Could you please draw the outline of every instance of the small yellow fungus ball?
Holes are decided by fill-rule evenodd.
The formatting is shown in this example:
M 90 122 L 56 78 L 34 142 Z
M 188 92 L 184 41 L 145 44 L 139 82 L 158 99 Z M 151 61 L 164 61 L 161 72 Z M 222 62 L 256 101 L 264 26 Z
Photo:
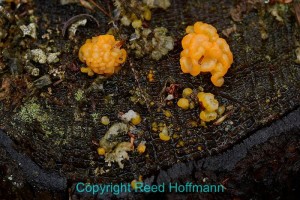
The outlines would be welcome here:
M 183 109 L 186 110 L 189 108 L 189 100 L 185 98 L 180 98 L 178 102 L 177 103 L 178 106 Z
M 162 129 L 160 134 L 159 135 L 160 139 L 164 141 L 169 141 L 170 139 L 169 132 L 167 126 L 164 126 Z
M 146 8 L 148 9 L 145 9 L 144 13 L 143 16 L 144 14 L 144 19 L 148 21 L 150 21 L 152 16 L 152 14 L 150 10 L 151 9 Z
M 182 43 L 183 51 L 181 52 L 180 59 L 181 70 L 185 73 L 189 73 L 194 76 L 196 76 L 202 72 L 210 72 L 212 76 L 211 75 L 211 80 L 214 85 L 219 87 L 223 85 L 224 81 L 223 77 L 227 72 L 231 65 L 233 61 L 233 56 L 227 42 L 221 38 L 220 39 L 216 29 L 212 26 L 208 24 L 201 22 L 197 22 L 192 26 L 187 26 L 186 31 L 187 35 L 182 39 Z
M 164 113 L 164 115 L 168 118 L 172 116 L 172 114 L 169 110 L 165 110 Z
M 136 113 L 136 115 L 131 119 L 131 123 L 134 125 L 136 125 L 140 124 L 142 119 L 140 115 Z
M 104 125 L 108 125 L 110 122 L 109 118 L 107 116 L 103 116 L 101 119 L 101 123 Z
M 140 20 L 134 20 L 132 23 L 132 27 L 136 29 L 139 28 L 143 27 L 142 26 L 142 21 Z
M 225 106 L 223 105 L 219 107 L 217 111 L 218 115 L 223 115 L 225 111 Z
M 87 39 L 84 45 L 80 47 L 79 54 L 79 58 L 81 61 L 86 63 L 87 67 L 81 68 L 81 72 L 86 73 L 91 77 L 94 73 L 99 74 L 111 75 L 116 72 L 120 69 L 120 64 L 124 63 L 126 59 L 127 55 L 126 51 L 124 49 L 120 49 L 121 45 L 121 42 L 115 40 L 114 36 L 110 35 L 101 35 L 91 39 Z
M 197 96 L 199 101 L 200 101 L 205 109 L 210 112 L 215 111 L 218 109 L 219 105 L 218 101 L 215 99 L 213 94 L 209 93 L 199 92 Z
M 183 142 L 185 141 L 180 140 L 178 143 L 178 147 L 183 147 L 185 143 Z
M 213 94 L 209 93 L 199 92 L 197 95 L 199 102 L 201 102 L 201 103 L 205 110 L 201 111 L 200 115 L 200 119 L 205 122 L 208 122 L 216 119 L 217 117 L 217 111 L 219 106 L 219 102 L 215 99 Z
M 94 72 L 92 71 L 93 70 L 87 67 L 81 67 L 80 70 L 82 73 L 87 73 L 89 77 L 90 76 L 93 76 L 94 74 Z
M 170 140 L 170 136 L 165 134 L 161 132 L 159 135 L 160 139 L 164 141 L 169 141 Z
M 149 82 L 153 82 L 154 81 L 154 77 L 153 70 L 150 70 L 147 76 Z
M 98 155 L 104 156 L 102 155 L 105 155 L 105 149 L 101 147 L 100 147 L 97 149 Z
M 137 150 L 140 154 L 141 154 L 145 152 L 146 148 L 145 142 L 142 142 L 138 145 Z
M 216 119 L 217 118 L 217 114 L 216 112 L 202 111 L 201 111 L 200 115 L 200 119 L 206 122 L 208 122 Z
M 190 102 L 189 107 L 190 109 L 194 109 L 195 107 L 195 103 L 194 102 Z
M 182 93 L 183 98 L 184 97 L 186 97 L 190 96 L 193 92 L 194 91 L 190 88 L 185 88 Z
M 140 183 L 144 180 L 142 180 L 142 176 L 140 175 L 137 181 L 135 178 L 132 182 L 131 180 L 131 186 L 133 189 L 137 189 L 137 183 Z
M 138 181 L 134 179 L 134 180 L 131 181 L 131 187 L 134 189 L 138 188 L 137 187 L 137 183 Z
M 158 126 L 156 122 L 154 122 L 151 124 L 152 130 L 153 131 L 155 132 L 158 131 Z

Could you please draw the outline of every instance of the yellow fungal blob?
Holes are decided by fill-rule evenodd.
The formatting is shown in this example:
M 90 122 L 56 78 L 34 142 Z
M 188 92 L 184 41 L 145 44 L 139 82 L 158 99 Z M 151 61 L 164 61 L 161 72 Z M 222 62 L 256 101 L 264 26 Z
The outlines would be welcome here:
M 142 142 L 138 145 L 137 150 L 140 154 L 141 154 L 145 152 L 146 148 L 145 142 Z
M 168 118 L 172 116 L 172 115 L 171 111 L 167 110 L 165 110 L 163 111 L 165 116 Z
M 137 189 L 137 183 L 141 183 L 142 181 L 142 176 L 140 175 L 137 181 L 135 178 L 132 182 L 131 180 L 131 186 L 133 189 Z
M 170 140 L 170 136 L 165 134 L 161 132 L 159 135 L 160 139 L 164 141 L 169 141 Z
M 189 73 L 194 76 L 196 76 L 202 72 L 210 72 L 212 76 L 211 75 L 211 80 L 214 85 L 219 87 L 223 85 L 224 81 L 223 77 L 227 72 L 231 65 L 233 61 L 233 56 L 227 43 L 224 39 L 221 38 L 220 39 L 216 29 L 212 26 L 208 24 L 201 22 L 197 22 L 192 26 L 187 26 L 186 31 L 187 35 L 182 39 L 182 43 L 183 51 L 181 52 L 180 59 L 181 70 L 185 73 Z
M 106 116 L 103 116 L 101 119 L 101 123 L 104 125 L 108 125 L 110 123 L 110 119 Z
M 132 189 L 135 189 L 133 190 L 137 189 L 137 184 L 140 182 L 135 179 L 131 181 L 131 185 Z
M 190 96 L 193 92 L 194 91 L 190 88 L 185 88 L 182 93 L 183 98 L 184 97 L 186 97 Z
M 153 82 L 154 80 L 154 75 L 153 70 L 150 70 L 147 76 L 149 82 Z
M 98 154 L 101 155 L 105 155 L 105 149 L 101 147 L 100 146 L 97 150 Z
M 185 98 L 180 98 L 177 103 L 178 106 L 183 109 L 186 110 L 189 108 L 189 100 Z
M 140 20 L 134 20 L 132 23 L 132 27 L 136 29 L 139 28 L 143 27 L 142 26 L 142 21 Z
M 79 54 L 79 58 L 81 61 L 86 63 L 87 67 L 81 68 L 81 72 L 86 73 L 91 77 L 94 73 L 99 74 L 111 75 L 116 72 L 120 69 L 120 64 L 124 63 L 126 59 L 127 55 L 126 51 L 124 49 L 120 49 L 121 45 L 121 42 L 115 40 L 114 36 L 110 35 L 101 35 L 91 39 L 87 39 L 84 45 L 80 47 Z
M 199 92 L 197 95 L 199 102 L 201 103 L 205 110 L 201 111 L 200 115 L 200 119 L 205 122 L 208 122 L 216 119 L 217 117 L 217 112 L 219 105 L 218 101 L 215 99 L 213 94 L 209 93 Z
M 141 120 L 142 120 L 140 115 L 137 113 L 136 114 L 131 120 L 131 122 L 133 125 L 137 125 L 140 124 Z
M 148 21 L 150 21 L 152 16 L 152 14 L 150 10 L 151 9 L 146 8 L 143 15 L 144 15 L 144 19 Z

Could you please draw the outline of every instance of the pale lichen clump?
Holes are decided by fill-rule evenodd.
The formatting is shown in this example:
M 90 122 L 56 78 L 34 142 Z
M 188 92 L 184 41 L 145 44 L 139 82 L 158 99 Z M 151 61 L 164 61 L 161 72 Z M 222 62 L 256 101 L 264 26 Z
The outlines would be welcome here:
M 112 125 L 101 140 L 100 139 L 99 145 L 104 148 L 106 152 L 110 152 L 118 143 L 119 142 L 115 139 L 119 136 L 123 135 L 127 133 L 129 129 L 127 124 L 123 123 L 116 123 Z
M 114 123 L 109 129 L 99 143 L 99 147 L 97 151 L 99 155 L 104 155 L 105 157 L 105 162 L 107 162 L 110 167 L 112 162 L 117 162 L 120 168 L 124 168 L 124 164 L 121 162 L 125 159 L 129 159 L 128 153 L 126 152 L 134 150 L 133 149 L 133 145 L 129 142 L 119 142 L 118 139 L 119 137 L 124 135 L 125 134 L 129 131 L 129 127 L 127 124 L 123 123 Z
M 136 29 L 137 28 L 141 28 L 142 26 L 143 21 L 147 21 L 151 20 L 152 16 L 152 13 L 150 9 L 147 5 L 140 1 L 134 0 L 130 0 L 125 2 L 118 0 L 114 0 L 114 3 L 121 18 L 120 21 L 122 25 L 127 26 L 131 26 Z
M 168 31 L 166 28 L 162 27 L 158 27 L 153 30 L 146 28 L 142 30 L 136 30 L 135 33 L 135 40 L 133 40 L 130 44 L 129 48 L 133 50 L 136 56 L 137 57 L 141 57 L 145 55 L 150 54 L 150 57 L 155 60 L 159 60 L 160 59 L 170 51 L 173 50 L 174 46 L 174 41 L 173 37 L 167 35 Z
M 171 5 L 170 0 L 143 0 L 143 2 L 151 8 L 159 8 L 166 9 Z
M 131 26 L 136 29 L 137 28 L 141 28 L 144 21 L 150 21 L 152 17 L 152 13 L 151 9 L 154 8 L 158 8 L 167 9 L 170 5 L 170 1 L 168 0 L 146 0 L 142 1 L 136 0 L 130 0 L 124 1 L 118 0 L 114 0 L 114 4 L 116 7 L 118 12 L 117 12 L 121 19 L 120 20 L 122 25 L 127 26 Z
M 108 162 L 108 166 L 111 166 L 112 161 L 113 162 L 117 162 L 120 168 L 122 169 L 124 168 L 124 164 L 122 162 L 124 159 L 129 160 L 128 151 L 132 151 L 133 149 L 133 147 L 131 143 L 129 142 L 120 142 L 116 147 L 111 153 L 106 154 L 105 161 L 106 162 Z
M 25 57 L 26 58 L 27 58 L 34 61 L 34 62 L 42 64 L 46 64 L 46 63 L 50 64 L 59 62 L 59 58 L 57 57 L 61 54 L 60 52 L 50 53 L 48 52 L 47 54 L 44 50 L 40 49 L 33 49 L 29 51 Z
M 20 28 L 23 33 L 24 38 L 25 36 L 29 36 L 35 39 L 37 39 L 37 25 L 35 23 L 31 23 L 26 26 L 27 25 L 21 25 Z
M 87 67 L 82 67 L 80 72 L 86 73 L 90 76 L 94 76 L 94 73 L 99 74 L 111 75 L 116 72 L 120 70 L 120 65 L 126 61 L 127 54 L 125 50 L 121 48 L 121 42 L 115 40 L 114 36 L 110 35 L 101 35 L 91 39 L 87 39 L 84 45 L 80 47 L 79 54 L 79 58 L 81 61 L 86 63 Z
M 182 45 L 183 49 L 180 60 L 181 70 L 185 73 L 189 73 L 193 76 L 196 76 L 202 72 L 210 72 L 212 76 L 211 75 L 211 80 L 214 85 L 219 87 L 223 85 L 224 81 L 223 77 L 227 72 L 231 65 L 233 61 L 233 56 L 227 42 L 221 38 L 220 39 L 216 29 L 212 26 L 208 24 L 201 22 L 197 22 L 192 26 L 188 26 L 186 30 L 187 35 L 182 39 Z
M 219 102 L 215 99 L 213 94 L 209 93 L 199 92 L 197 96 L 199 101 L 204 109 L 200 114 L 200 119 L 205 122 L 209 122 L 216 119 L 217 117 L 217 113 L 219 106 Z

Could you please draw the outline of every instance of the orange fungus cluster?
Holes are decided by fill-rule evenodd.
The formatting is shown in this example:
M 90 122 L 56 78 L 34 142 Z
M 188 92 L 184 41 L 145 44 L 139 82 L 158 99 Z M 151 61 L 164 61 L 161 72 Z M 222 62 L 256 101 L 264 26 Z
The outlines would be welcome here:
M 219 87 L 223 85 L 224 81 L 223 77 L 227 72 L 233 61 L 233 56 L 227 43 L 224 39 L 221 38 L 220 39 L 216 29 L 212 26 L 208 24 L 201 22 L 197 22 L 192 26 L 188 26 L 186 30 L 187 35 L 182 39 L 182 44 L 183 50 L 181 53 L 180 63 L 182 71 L 185 73 L 190 73 L 191 75 L 196 76 L 202 72 L 210 72 L 212 76 L 211 75 L 211 80 L 214 85 Z
M 81 72 L 86 73 L 90 76 L 94 75 L 94 73 L 101 74 L 110 75 L 116 72 L 120 69 L 120 64 L 124 63 L 126 59 L 127 55 L 126 51 L 120 48 L 121 46 L 121 42 L 115 40 L 114 36 L 110 35 L 101 35 L 91 39 L 87 39 L 84 45 L 80 47 L 79 54 L 79 58 L 81 61 L 86 63 L 87 67 L 81 68 Z

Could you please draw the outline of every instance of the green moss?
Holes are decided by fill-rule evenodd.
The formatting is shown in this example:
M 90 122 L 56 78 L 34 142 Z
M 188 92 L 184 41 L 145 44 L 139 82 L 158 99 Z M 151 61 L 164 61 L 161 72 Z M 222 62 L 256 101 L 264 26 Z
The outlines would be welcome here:
M 37 103 L 36 103 L 34 99 L 27 102 L 22 106 L 20 111 L 18 114 L 18 115 L 22 121 L 29 123 L 31 123 L 35 120 L 39 122 L 44 122 L 49 120 L 49 118 L 45 111 L 43 110 L 42 110 L 41 106 Z
M 94 123 L 97 123 L 99 118 L 99 113 L 95 113 L 91 114 L 91 116 L 93 120 Z
M 52 115 L 45 110 L 43 108 L 35 99 L 32 99 L 24 104 L 21 108 L 17 115 L 18 118 L 23 122 L 32 124 L 35 122 L 39 123 L 39 125 L 41 128 L 44 134 L 48 137 L 53 134 L 58 134 L 62 136 L 64 132 L 58 127 L 57 128 L 54 122 L 55 120 Z
M 78 89 L 76 93 L 75 94 L 75 100 L 78 101 L 82 101 L 84 98 L 84 91 L 82 89 Z

